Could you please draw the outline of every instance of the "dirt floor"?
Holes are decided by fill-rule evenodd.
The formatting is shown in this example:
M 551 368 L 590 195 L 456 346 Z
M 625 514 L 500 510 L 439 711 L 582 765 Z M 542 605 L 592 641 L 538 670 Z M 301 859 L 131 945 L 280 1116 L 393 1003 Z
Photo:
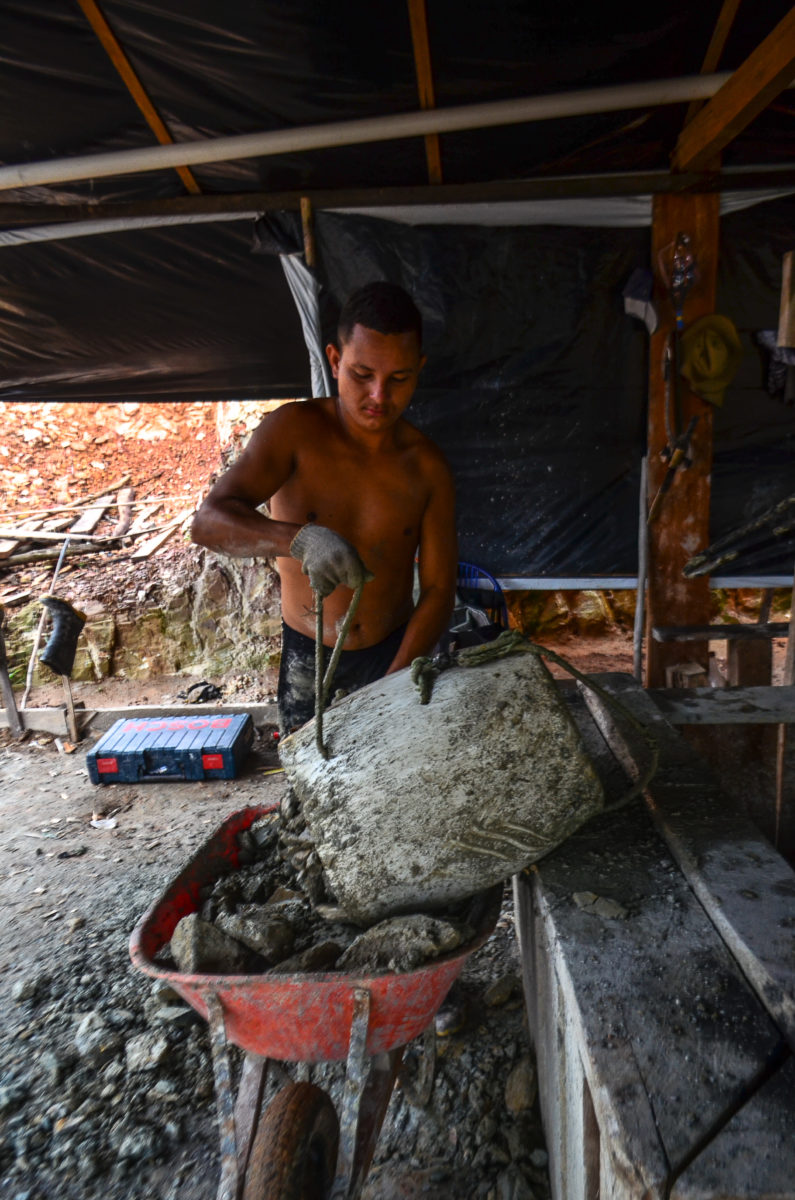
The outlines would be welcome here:
M 169 1200 L 176 1195 L 211 1200 L 217 1186 L 218 1146 L 208 1041 L 205 1022 L 130 966 L 126 942 L 138 920 L 211 832 L 234 810 L 280 800 L 283 784 L 270 731 L 262 731 L 242 778 L 228 782 L 92 786 L 85 770 L 86 742 L 73 755 L 59 754 L 51 738 L 33 737 L 14 745 L 4 733 L 0 761 L 0 903 L 7 914 L 0 975 L 0 1116 L 0 1194 L 19 1199 L 84 1198 Z M 524 1018 L 509 898 L 496 933 L 470 963 L 464 983 L 464 1024 L 443 1041 L 434 1100 L 426 1110 L 413 1109 L 398 1089 L 388 1115 L 366 1196 L 371 1200 L 417 1196 L 448 1198 L 546 1195 L 546 1160 Z M 339 1099 L 341 1071 L 320 1066 L 312 1074 Z

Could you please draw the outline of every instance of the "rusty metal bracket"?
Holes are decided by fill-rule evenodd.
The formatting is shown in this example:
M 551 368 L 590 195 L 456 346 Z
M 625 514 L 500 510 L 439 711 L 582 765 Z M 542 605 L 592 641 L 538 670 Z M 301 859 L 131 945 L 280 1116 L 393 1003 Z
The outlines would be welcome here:
M 356 1150 L 361 1102 L 367 1080 L 368 1055 L 366 1050 L 370 1011 L 370 993 L 365 989 L 356 988 L 354 992 L 353 1016 L 346 1071 L 346 1077 L 341 1106 L 340 1135 L 336 1174 L 329 1200 L 354 1200 L 360 1190 L 356 1178 Z

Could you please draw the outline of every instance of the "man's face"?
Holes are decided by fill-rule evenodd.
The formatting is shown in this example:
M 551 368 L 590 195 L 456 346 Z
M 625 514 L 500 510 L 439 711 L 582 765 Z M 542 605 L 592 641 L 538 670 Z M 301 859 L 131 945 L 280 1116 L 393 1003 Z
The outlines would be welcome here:
M 425 362 L 415 333 L 382 334 L 357 323 L 348 340 L 339 348 L 330 344 L 326 350 L 333 374 L 338 382 L 339 401 L 345 416 L 361 431 L 379 433 L 394 425 L 407 407 L 414 393 L 420 371 Z

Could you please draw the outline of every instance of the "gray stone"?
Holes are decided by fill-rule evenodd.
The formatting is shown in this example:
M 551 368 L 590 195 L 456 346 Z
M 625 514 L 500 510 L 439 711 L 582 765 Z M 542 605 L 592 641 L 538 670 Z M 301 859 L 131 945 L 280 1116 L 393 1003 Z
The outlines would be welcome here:
M 150 1071 L 156 1069 L 168 1055 L 169 1047 L 167 1039 L 163 1036 L 147 1032 L 132 1038 L 128 1041 L 125 1048 L 126 1058 L 126 1065 L 128 1072 L 143 1071 Z
M 179 993 L 164 980 L 158 979 L 153 982 L 151 989 L 151 998 L 164 1006 L 169 1005 L 185 1003 Z
M 342 952 L 342 947 L 335 941 L 324 941 L 314 944 L 303 951 L 284 960 L 273 967 L 272 974 L 295 974 L 326 971 L 334 967 Z
M 505 1105 L 509 1112 L 516 1114 L 532 1107 L 537 1094 L 537 1081 L 535 1067 L 529 1056 L 524 1056 L 519 1061 L 510 1072 L 505 1088 Z
M 34 998 L 36 994 L 41 988 L 44 982 L 46 982 L 46 977 L 34 973 L 16 981 L 12 987 L 11 993 L 13 1001 L 20 1003 Z
M 23 1104 L 27 1098 L 29 1090 L 27 1084 L 20 1082 L 13 1082 L 0 1086 L 0 1114 L 5 1115 L 12 1112 Z
M 70 1065 L 70 1059 L 52 1050 L 45 1050 L 38 1057 L 39 1066 L 47 1081 L 50 1086 L 57 1086 L 62 1080 Z
M 184 1004 L 161 1005 L 150 999 L 145 1006 L 145 1011 L 148 1022 L 152 1025 L 158 1025 L 185 1028 L 201 1023 L 202 1019 L 196 1011 L 189 1006 Z
M 399 972 L 411 970 L 424 963 L 456 949 L 473 935 L 470 928 L 421 914 L 412 914 L 383 921 L 368 929 L 352 942 L 337 964 L 338 969 L 347 971 L 366 970 Z
M 179 1102 L 180 1098 L 178 1086 L 174 1080 L 161 1078 L 153 1085 L 148 1094 L 151 1099 L 158 1102 L 173 1103 Z
M 231 937 L 261 956 L 267 965 L 272 965 L 279 962 L 290 954 L 294 945 L 295 933 L 292 925 L 279 914 L 271 911 L 265 906 L 255 905 L 243 905 L 235 914 L 219 914 L 216 925 Z
M 142 1126 L 134 1128 L 127 1133 L 122 1140 L 117 1151 L 119 1158 L 131 1160 L 147 1160 L 155 1157 L 160 1148 L 158 1135 L 151 1128 Z
M 493 1116 L 487 1114 L 479 1121 L 475 1135 L 475 1141 L 478 1146 L 483 1146 L 492 1141 L 497 1131 L 497 1123 Z
M 136 1018 L 134 1013 L 128 1009 L 118 1008 L 104 1009 L 104 1018 L 113 1028 L 122 1029 L 134 1023 Z
M 84 1017 L 77 1027 L 74 1038 L 75 1047 L 80 1057 L 94 1065 L 99 1065 L 115 1057 L 122 1044 L 121 1036 L 112 1029 L 97 1012 L 91 1012 Z
M 483 997 L 485 1005 L 490 1008 L 499 1007 L 505 1004 L 519 991 L 521 986 L 518 977 L 513 972 L 502 976 L 493 982 L 486 990 Z
M 177 925 L 171 940 L 171 953 L 180 971 L 186 974 L 219 973 L 235 973 L 244 972 L 250 964 L 250 952 L 231 937 L 193 913 L 182 918 Z

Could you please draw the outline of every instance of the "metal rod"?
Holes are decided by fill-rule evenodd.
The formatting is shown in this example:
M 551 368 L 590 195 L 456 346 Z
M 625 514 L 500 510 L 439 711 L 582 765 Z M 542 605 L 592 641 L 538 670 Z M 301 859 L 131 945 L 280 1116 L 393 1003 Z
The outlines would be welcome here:
M 31 655 L 29 661 L 26 677 L 26 684 L 21 703 L 20 708 L 24 710 L 31 691 L 36 659 L 47 614 L 47 609 L 43 608 L 34 638 Z M 54 572 L 49 591 L 53 594 L 69 543 L 69 535 L 67 535 L 59 555 Z
M 442 109 L 436 109 L 179 143 L 174 145 L 154 146 L 0 167 L 0 190 L 111 176 L 180 166 L 260 157 L 485 128 L 612 111 L 680 103 L 694 99 L 711 98 L 731 77 L 731 72 L 723 72 L 506 100 Z
M 638 547 L 638 572 L 633 639 L 633 673 L 636 680 L 642 684 L 643 658 L 642 654 L 643 642 L 643 632 L 645 616 L 645 596 L 648 565 L 647 485 L 648 475 L 648 461 L 645 454 L 641 460 L 639 503 Z
M 328 753 L 323 741 L 323 713 L 324 709 L 323 684 L 324 673 L 323 616 L 323 599 L 319 591 L 314 591 L 316 620 L 315 657 L 315 741 L 318 752 L 324 759 L 328 758 Z

